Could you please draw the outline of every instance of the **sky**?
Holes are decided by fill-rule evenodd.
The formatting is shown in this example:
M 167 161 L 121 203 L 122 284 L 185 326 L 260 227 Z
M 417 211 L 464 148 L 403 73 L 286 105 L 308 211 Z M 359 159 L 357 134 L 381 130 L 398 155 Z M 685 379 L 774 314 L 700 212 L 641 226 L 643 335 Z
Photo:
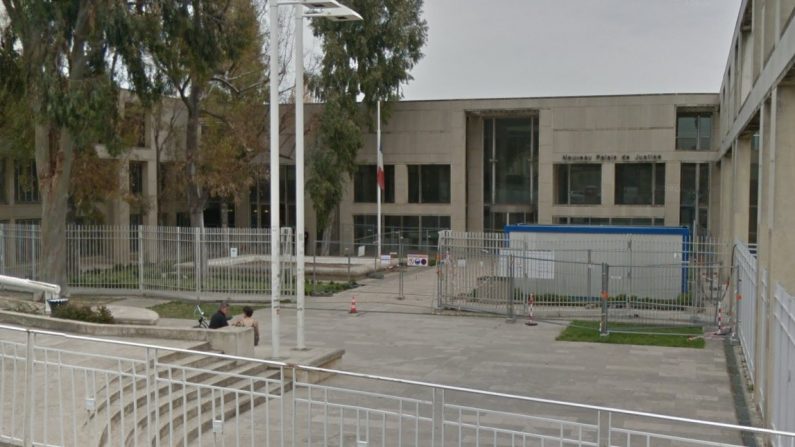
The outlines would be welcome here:
M 412 70 L 413 80 L 403 88 L 404 98 L 408 100 L 549 96 L 563 96 L 687 92 L 718 92 L 726 63 L 741 0 L 424 0 L 424 16 L 430 28 L 423 58 Z

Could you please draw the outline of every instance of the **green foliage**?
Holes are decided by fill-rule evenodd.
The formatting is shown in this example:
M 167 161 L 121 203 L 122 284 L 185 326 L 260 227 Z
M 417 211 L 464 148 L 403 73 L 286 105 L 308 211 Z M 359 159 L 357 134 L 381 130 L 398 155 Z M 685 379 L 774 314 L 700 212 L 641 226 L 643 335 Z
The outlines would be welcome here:
M 346 177 L 352 176 L 356 167 L 356 157 L 362 145 L 361 126 L 374 128 L 374 112 L 378 101 L 386 101 L 382 107 L 382 120 L 387 121 L 390 111 L 389 102 L 400 99 L 399 86 L 411 79 L 409 72 L 422 56 L 421 50 L 427 37 L 427 24 L 421 17 L 423 0 L 352 0 L 345 3 L 361 14 L 363 20 L 355 22 L 336 22 L 328 20 L 313 20 L 312 25 L 314 34 L 322 40 L 323 54 L 321 72 L 310 79 L 310 86 L 317 96 L 325 102 L 312 161 L 307 189 L 315 207 L 319 228 L 325 229 L 334 210 L 340 201 Z M 357 102 L 360 98 L 365 107 L 361 108 Z
M 306 294 L 312 296 L 330 296 L 343 291 L 358 287 L 357 283 L 352 281 L 350 282 L 340 282 L 338 283 L 334 281 L 324 282 L 319 282 L 315 285 L 310 281 L 306 281 L 305 290 Z
M 658 346 L 673 347 L 704 348 L 703 327 L 655 327 L 651 328 L 646 325 L 626 323 L 608 323 L 609 335 L 601 336 L 599 332 L 600 323 L 596 321 L 581 321 L 577 320 L 570 323 L 555 340 L 569 341 Z
M 73 304 L 69 303 L 64 305 L 59 306 L 53 311 L 52 316 L 56 318 L 103 324 L 113 324 L 115 321 L 109 309 L 105 306 L 100 306 L 95 310 L 88 306 Z

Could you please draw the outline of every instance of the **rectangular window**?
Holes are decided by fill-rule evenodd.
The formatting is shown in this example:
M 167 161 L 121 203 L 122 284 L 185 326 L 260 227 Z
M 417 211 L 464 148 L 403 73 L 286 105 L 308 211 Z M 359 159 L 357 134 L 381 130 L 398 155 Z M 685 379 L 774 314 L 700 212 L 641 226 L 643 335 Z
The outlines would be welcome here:
M 555 184 L 557 188 L 556 200 L 555 204 L 568 205 L 582 205 L 601 204 L 601 165 L 587 164 L 560 164 L 555 166 Z
M 35 162 L 31 160 L 24 160 L 22 161 L 15 161 L 15 171 L 14 175 L 15 191 L 15 202 L 21 204 L 39 203 L 40 199 L 36 168 Z
M 712 112 L 677 112 L 676 147 L 677 150 L 711 150 L 712 116 Z
M 408 165 L 409 186 L 408 194 L 409 203 L 450 203 L 451 191 L 450 165 Z
M 280 199 L 280 226 L 287 227 L 294 225 L 296 213 L 296 191 L 295 186 L 296 176 L 295 165 L 280 165 L 280 187 L 279 191 Z M 270 181 L 261 181 L 251 187 L 250 192 L 250 205 L 251 226 L 257 228 L 266 227 L 270 227 Z
M 615 182 L 615 203 L 621 205 L 648 205 L 663 206 L 665 201 L 665 163 L 627 163 L 616 165 Z
M 354 176 L 354 202 L 359 203 L 377 203 L 377 165 L 359 165 Z M 394 165 L 384 165 L 385 184 L 385 188 L 382 194 L 382 203 L 394 203 Z
M 354 241 L 358 243 L 367 243 L 376 241 L 377 233 L 377 215 L 353 215 L 354 225 Z
M 709 181 L 709 165 L 706 163 L 682 163 L 681 167 L 680 184 L 680 225 L 686 226 L 693 230 L 695 224 L 698 232 L 701 236 L 707 233 L 708 213 Z
M 145 162 L 131 161 L 129 164 L 129 193 L 136 195 L 143 195 L 144 189 L 144 174 Z

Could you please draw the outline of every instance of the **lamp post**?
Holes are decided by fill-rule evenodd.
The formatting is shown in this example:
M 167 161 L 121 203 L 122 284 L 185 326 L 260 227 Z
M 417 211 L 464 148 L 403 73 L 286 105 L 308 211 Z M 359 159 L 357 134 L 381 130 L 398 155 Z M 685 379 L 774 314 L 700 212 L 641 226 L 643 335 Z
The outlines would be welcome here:
M 303 106 L 304 96 L 303 73 L 303 17 L 323 17 L 338 21 L 361 20 L 361 16 L 350 9 L 341 5 L 335 0 L 291 0 L 279 2 L 274 0 L 269 3 L 270 35 L 270 160 L 271 253 L 272 356 L 277 359 L 280 355 L 279 331 L 281 279 L 280 261 L 279 144 L 279 118 L 278 114 L 279 102 L 278 89 L 276 85 L 279 69 L 278 62 L 278 6 L 295 5 L 296 35 L 295 53 L 296 61 L 296 101 L 295 105 L 296 143 L 296 245 L 297 349 L 305 349 L 304 336 L 304 303 L 305 299 L 304 238 L 304 125 Z

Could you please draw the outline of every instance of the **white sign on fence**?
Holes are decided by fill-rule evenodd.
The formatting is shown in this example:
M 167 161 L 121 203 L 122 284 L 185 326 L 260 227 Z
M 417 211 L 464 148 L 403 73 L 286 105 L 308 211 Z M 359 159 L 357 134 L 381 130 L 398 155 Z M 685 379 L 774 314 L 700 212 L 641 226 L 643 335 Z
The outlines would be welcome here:
M 384 266 L 389 266 L 391 263 L 391 256 L 387 254 L 388 255 L 381 255 L 380 259 L 381 261 L 381 265 Z
M 428 254 L 407 254 L 407 265 L 410 266 L 424 267 L 429 265 L 428 258 Z
M 231 247 L 230 250 L 230 257 L 234 258 L 238 256 L 238 248 L 236 247 Z
M 499 276 L 509 276 L 509 271 L 508 264 L 512 259 L 513 265 L 513 277 L 520 278 L 547 279 L 554 279 L 555 275 L 555 258 L 554 251 L 548 250 L 528 250 L 524 251 L 508 250 L 500 250 L 499 267 Z
M 365 256 L 365 247 L 363 244 L 362 246 L 358 246 L 357 251 L 357 255 L 358 257 L 362 257 Z

